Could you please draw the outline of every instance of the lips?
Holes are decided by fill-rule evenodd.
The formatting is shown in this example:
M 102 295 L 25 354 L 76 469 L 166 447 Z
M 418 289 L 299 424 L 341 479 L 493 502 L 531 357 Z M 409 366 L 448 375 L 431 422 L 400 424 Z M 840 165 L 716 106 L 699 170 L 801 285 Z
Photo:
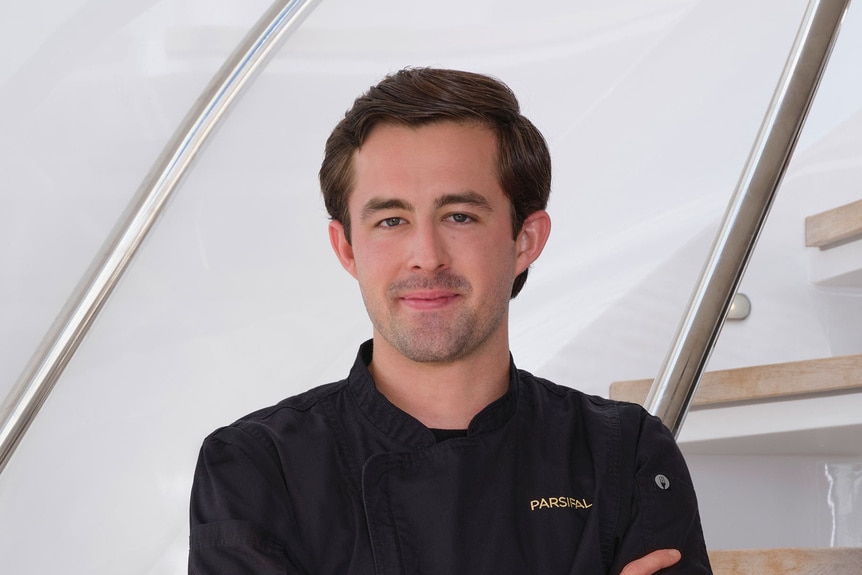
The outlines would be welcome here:
M 471 287 L 468 281 L 463 277 L 449 270 L 445 270 L 431 277 L 415 276 L 401 279 L 388 286 L 387 295 L 409 309 L 420 310 L 435 310 L 444 308 L 455 302 L 464 295 L 470 293 Z
M 411 292 L 400 296 L 399 299 L 406 307 L 419 310 L 432 310 L 444 308 L 457 300 L 460 296 L 459 294 L 451 291 L 444 291 L 436 290 L 434 291 Z

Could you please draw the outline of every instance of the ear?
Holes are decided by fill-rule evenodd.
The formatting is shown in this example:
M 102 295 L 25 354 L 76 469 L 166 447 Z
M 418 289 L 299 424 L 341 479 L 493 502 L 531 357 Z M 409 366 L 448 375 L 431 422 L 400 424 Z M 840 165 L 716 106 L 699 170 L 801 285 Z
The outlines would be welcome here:
M 331 246 L 344 269 L 355 278 L 357 277 L 355 261 L 353 249 L 346 237 L 343 224 L 334 220 L 329 223 L 329 234 Z
M 539 210 L 529 215 L 525 220 L 515 242 L 516 246 L 516 276 L 527 269 L 539 256 L 542 252 L 550 234 L 551 226 L 550 215 L 544 210 Z

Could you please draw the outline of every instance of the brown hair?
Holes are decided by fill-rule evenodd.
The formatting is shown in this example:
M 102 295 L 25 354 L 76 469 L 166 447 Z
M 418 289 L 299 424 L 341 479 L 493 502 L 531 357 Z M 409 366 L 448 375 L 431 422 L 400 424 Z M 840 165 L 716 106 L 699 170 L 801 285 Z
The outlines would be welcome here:
M 522 115 L 515 95 L 505 84 L 488 76 L 462 71 L 428 68 L 408 68 L 389 75 L 358 98 L 328 138 L 319 177 L 326 208 L 331 218 L 343 224 L 346 237 L 350 242 L 350 226 L 348 202 L 353 183 L 352 163 L 354 152 L 359 149 L 374 127 L 380 124 L 395 124 L 415 127 L 444 121 L 477 123 L 494 130 L 498 143 L 498 179 L 511 203 L 513 237 L 517 237 L 526 218 L 532 213 L 546 207 L 550 191 L 551 163 L 547 144 L 538 129 Z M 515 279 L 512 290 L 512 298 L 518 294 L 526 281 L 526 270 Z

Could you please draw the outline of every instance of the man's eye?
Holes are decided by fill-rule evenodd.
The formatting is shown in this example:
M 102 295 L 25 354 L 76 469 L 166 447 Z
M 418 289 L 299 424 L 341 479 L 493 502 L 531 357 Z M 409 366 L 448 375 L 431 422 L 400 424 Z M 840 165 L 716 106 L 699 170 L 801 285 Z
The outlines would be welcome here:
M 471 217 L 465 214 L 460 213 L 456 213 L 449 216 L 453 221 L 457 223 L 466 223 L 472 221 Z
M 395 227 L 401 224 L 403 220 L 399 217 L 391 217 L 385 219 L 381 221 L 379 225 L 383 227 Z

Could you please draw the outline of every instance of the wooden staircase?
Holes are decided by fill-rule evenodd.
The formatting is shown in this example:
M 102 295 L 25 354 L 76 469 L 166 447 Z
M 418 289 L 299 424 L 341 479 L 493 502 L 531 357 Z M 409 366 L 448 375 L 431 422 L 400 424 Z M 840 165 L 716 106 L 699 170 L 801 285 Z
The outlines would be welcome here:
M 709 372 L 704 374 L 692 402 L 695 408 L 733 406 L 748 403 L 776 400 L 862 392 L 862 354 Z M 715 575 L 862 575 L 862 548 L 775 548 L 777 549 L 714 550 L 709 553 Z M 653 380 L 635 380 L 612 383 L 610 390 L 610 398 L 643 404 Z
M 732 407 L 746 404 L 850 394 L 862 393 L 862 354 L 708 372 L 703 375 L 692 401 L 692 409 L 710 407 Z M 862 288 L 862 236 L 862 199 L 806 218 L 805 225 L 806 246 L 820 248 L 811 253 L 811 282 L 828 287 Z M 831 547 L 827 548 L 793 548 L 714 550 L 709 552 L 714 575 L 862 575 L 862 548 Z M 653 380 L 643 379 L 611 383 L 609 396 L 613 399 L 644 404 Z M 862 437 L 857 441 L 850 438 L 850 443 L 862 443 Z

